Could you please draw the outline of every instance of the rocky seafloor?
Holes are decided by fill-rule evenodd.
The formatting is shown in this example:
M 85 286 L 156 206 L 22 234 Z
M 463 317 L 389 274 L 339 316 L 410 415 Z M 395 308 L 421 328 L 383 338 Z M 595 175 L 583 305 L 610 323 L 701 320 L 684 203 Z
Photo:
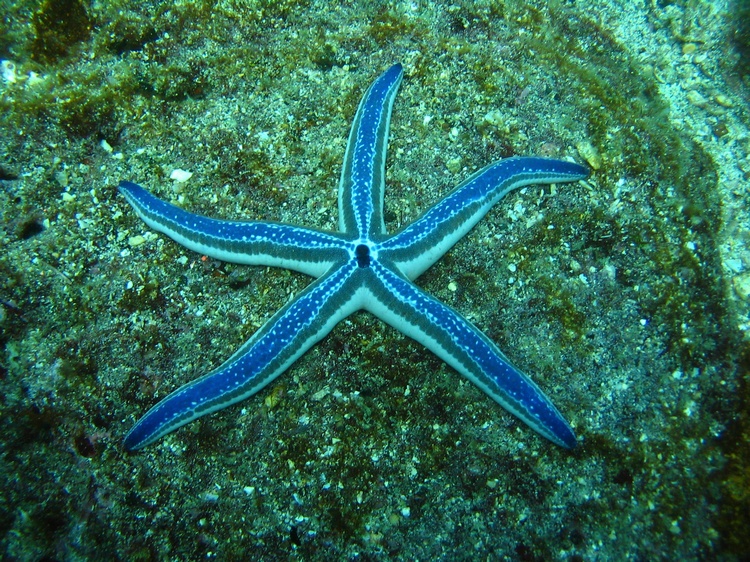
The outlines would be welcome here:
M 750 6 L 747 1 L 399 2 L 242 1 L 170 2 L 0 1 L 0 409 L 0 549 L 5 560 L 381 560 L 741 560 L 749 548 L 750 428 L 747 404 L 750 314 L 750 219 L 748 215 L 750 63 Z M 538 383 L 574 427 L 581 445 L 566 451 L 541 438 L 421 346 L 365 313 L 350 316 L 265 390 L 239 404 L 190 424 L 135 454 L 124 453 L 121 440 L 139 417 L 169 392 L 220 364 L 279 308 L 309 283 L 309 277 L 284 270 L 222 263 L 191 252 L 146 227 L 117 191 L 119 180 L 135 181 L 186 209 L 219 218 L 275 221 L 337 229 L 337 187 L 348 131 L 361 95 L 376 76 L 399 60 L 406 70 L 391 122 L 385 201 L 388 231 L 403 227 L 473 172 L 494 160 L 519 154 L 570 158 L 590 166 L 592 177 L 576 184 L 532 186 L 508 195 L 448 254 L 416 283 L 469 318 Z

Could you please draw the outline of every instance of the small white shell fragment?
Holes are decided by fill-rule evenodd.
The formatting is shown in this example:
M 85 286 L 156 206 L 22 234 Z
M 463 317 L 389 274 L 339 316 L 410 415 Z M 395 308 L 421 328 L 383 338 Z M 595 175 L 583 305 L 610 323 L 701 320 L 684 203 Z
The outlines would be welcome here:
M 12 61 L 8 60 L 2 60 L 0 63 L 1 70 L 1 74 L 4 80 L 9 83 L 14 83 L 17 81 L 16 66 Z
M 113 150 L 112 146 L 108 143 L 106 139 L 102 139 L 100 143 L 100 147 L 106 152 L 112 154 Z
M 193 173 L 188 171 L 183 170 L 178 168 L 173 170 L 170 175 L 170 179 L 174 180 L 179 183 L 183 183 L 188 181 L 192 177 Z
M 144 237 L 141 235 L 137 235 L 133 236 L 128 239 L 128 243 L 130 247 L 136 247 L 142 245 L 146 241 Z
M 484 121 L 488 124 L 496 127 L 502 124 L 504 120 L 502 112 L 496 109 L 494 109 L 487 113 L 484 117 Z
M 585 159 L 588 164 L 595 170 L 599 170 L 602 165 L 602 159 L 597 150 L 589 141 L 581 141 L 575 144 L 580 156 Z

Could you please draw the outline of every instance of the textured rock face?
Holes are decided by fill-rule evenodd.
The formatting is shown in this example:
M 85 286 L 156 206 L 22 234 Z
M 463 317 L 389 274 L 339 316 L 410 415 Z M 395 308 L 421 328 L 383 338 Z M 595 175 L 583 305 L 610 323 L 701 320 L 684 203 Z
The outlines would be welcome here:
M 346 3 L 283 1 L 39 3 L 9 2 L 0 23 L 0 59 L 6 60 L 0 86 L 0 413 L 1 547 L 10 559 L 95 558 L 103 551 L 125 559 L 268 558 L 393 558 L 630 559 L 730 559 L 747 551 L 748 427 L 746 367 L 750 309 L 746 278 L 750 269 L 747 23 L 737 2 L 585 3 L 563 9 L 544 2 Z M 336 189 L 349 118 L 370 78 L 396 59 L 404 62 L 408 76 L 392 121 L 385 219 L 391 231 L 409 222 L 467 173 L 494 159 L 520 154 L 578 155 L 599 168 L 585 186 L 531 189 L 510 196 L 418 283 L 480 326 L 522 368 L 535 373 L 582 438 L 573 454 L 536 439 L 429 353 L 362 314 L 343 323 L 263 396 L 197 424 L 201 439 L 184 429 L 142 456 L 124 456 L 118 445 L 137 415 L 171 389 L 216 365 L 309 281 L 289 272 L 219 264 L 169 245 L 127 213 L 114 188 L 122 177 L 149 177 L 161 197 L 213 216 L 276 220 L 335 229 Z M 169 179 L 177 168 L 194 174 L 187 183 Z

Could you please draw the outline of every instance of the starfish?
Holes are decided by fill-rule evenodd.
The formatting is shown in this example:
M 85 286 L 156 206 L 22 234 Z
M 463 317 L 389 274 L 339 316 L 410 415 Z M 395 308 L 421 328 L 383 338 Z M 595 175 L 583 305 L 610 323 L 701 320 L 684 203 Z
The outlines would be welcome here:
M 375 80 L 361 100 L 349 136 L 338 192 L 339 233 L 273 222 L 219 220 L 196 215 L 161 200 L 137 184 L 122 180 L 118 188 L 146 224 L 185 247 L 218 260 L 241 264 L 275 266 L 296 270 L 317 279 L 276 313 L 218 368 L 176 389 L 150 409 L 125 436 L 124 449 L 136 451 L 193 420 L 253 396 L 284 372 L 293 362 L 332 330 L 338 322 L 362 308 L 426 347 L 538 433 L 562 447 L 575 447 L 576 435 L 561 414 L 530 378 L 515 367 L 489 338 L 457 312 L 427 294 L 411 283 L 459 241 L 508 191 L 527 185 L 578 181 L 588 176 L 588 168 L 568 161 L 530 157 L 513 157 L 494 162 L 472 175 L 412 223 L 391 236 L 386 231 L 383 214 L 386 148 L 393 103 L 403 76 L 402 66 L 396 63 Z

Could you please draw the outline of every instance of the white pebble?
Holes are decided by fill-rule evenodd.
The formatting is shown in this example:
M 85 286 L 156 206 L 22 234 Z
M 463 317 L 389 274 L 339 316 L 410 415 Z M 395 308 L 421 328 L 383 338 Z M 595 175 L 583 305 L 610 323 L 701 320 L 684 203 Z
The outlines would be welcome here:
M 16 66 L 12 61 L 7 60 L 3 60 L 0 62 L 1 72 L 2 76 L 5 81 L 9 83 L 14 83 L 17 81 Z
M 191 172 L 180 169 L 174 169 L 170 175 L 170 179 L 174 180 L 180 183 L 183 183 L 187 181 L 192 177 L 193 173 Z

